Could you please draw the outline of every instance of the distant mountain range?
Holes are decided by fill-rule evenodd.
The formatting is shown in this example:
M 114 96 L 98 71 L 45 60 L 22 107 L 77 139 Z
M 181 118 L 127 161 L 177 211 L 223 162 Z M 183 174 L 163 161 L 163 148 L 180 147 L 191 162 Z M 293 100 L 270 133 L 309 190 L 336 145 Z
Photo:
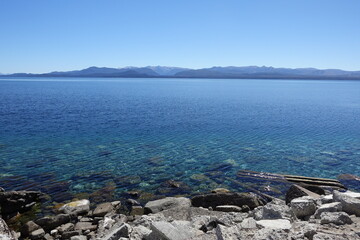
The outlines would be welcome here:
M 323 70 L 312 68 L 298 68 L 294 69 L 288 68 L 280 68 L 251 66 L 241 67 L 217 67 L 198 69 L 193 69 L 174 67 L 152 66 L 145 67 L 133 67 L 117 68 L 95 67 L 91 67 L 81 70 L 61 72 L 54 72 L 39 74 L 24 73 L 6 74 L 0 75 L 3 77 L 101 77 L 134 78 L 219 78 L 234 79 L 238 78 L 243 79 L 343 79 L 360 80 L 360 71 L 347 71 L 336 69 L 327 69 Z

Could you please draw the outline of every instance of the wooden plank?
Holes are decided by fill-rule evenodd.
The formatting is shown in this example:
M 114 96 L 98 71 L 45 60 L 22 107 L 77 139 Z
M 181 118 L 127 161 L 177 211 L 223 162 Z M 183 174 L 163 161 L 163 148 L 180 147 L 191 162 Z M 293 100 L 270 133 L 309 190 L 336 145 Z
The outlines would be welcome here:
M 284 176 L 286 178 L 293 178 L 304 179 L 317 180 L 322 181 L 335 182 L 339 182 L 338 180 L 334 179 L 321 178 L 309 177 L 304 176 L 290 175 L 281 175 Z
M 266 180 L 267 179 L 271 181 L 287 181 L 297 183 L 305 183 L 311 185 L 322 186 L 326 186 L 338 189 L 346 189 L 346 187 L 337 180 L 335 179 L 319 178 L 293 175 L 281 174 L 276 174 L 263 172 L 259 172 L 244 170 L 240 170 L 237 174 L 238 176 L 243 177 L 257 178 Z

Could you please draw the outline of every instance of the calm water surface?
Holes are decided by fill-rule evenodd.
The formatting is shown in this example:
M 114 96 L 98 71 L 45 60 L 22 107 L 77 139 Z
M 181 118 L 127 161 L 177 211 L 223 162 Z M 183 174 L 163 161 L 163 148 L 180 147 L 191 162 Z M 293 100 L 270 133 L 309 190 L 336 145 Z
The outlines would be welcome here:
M 231 180 L 237 180 L 236 172 L 241 169 L 334 178 L 341 173 L 360 174 L 360 81 L 259 80 L 155 79 L 41 79 L 0 80 L 0 185 L 8 189 L 39 189 L 50 194 L 58 201 L 81 194 L 95 195 L 104 192 L 113 197 L 130 190 L 136 190 L 155 195 L 167 195 L 186 194 L 204 191 L 217 187 L 242 188 Z M 181 181 L 180 189 L 169 186 L 168 180 Z

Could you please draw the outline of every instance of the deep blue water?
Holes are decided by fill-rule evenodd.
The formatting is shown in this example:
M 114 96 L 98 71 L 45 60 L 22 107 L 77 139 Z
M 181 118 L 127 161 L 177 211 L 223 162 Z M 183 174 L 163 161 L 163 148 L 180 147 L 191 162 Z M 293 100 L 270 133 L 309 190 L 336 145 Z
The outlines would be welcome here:
M 360 81 L 260 80 L 176 79 L 40 79 L 0 80 L 0 185 L 8 189 L 39 189 L 53 195 L 57 202 L 78 193 L 110 192 L 115 195 L 130 190 L 139 190 L 158 195 L 184 194 L 205 191 L 218 187 L 226 187 L 232 189 L 239 187 L 228 179 L 236 179 L 236 172 L 241 169 L 334 178 L 341 173 L 360 174 Z M 168 188 L 166 180 L 182 181 L 182 190 Z

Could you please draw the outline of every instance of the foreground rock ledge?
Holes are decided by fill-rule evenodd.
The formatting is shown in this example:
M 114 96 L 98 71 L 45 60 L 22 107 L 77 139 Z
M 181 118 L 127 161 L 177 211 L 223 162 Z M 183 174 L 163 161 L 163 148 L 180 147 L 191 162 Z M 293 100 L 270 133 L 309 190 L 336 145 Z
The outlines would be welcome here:
M 55 216 L 45 217 L 26 223 L 22 228 L 21 233 L 13 233 L 2 219 L 0 223 L 0 240 L 24 239 L 28 238 L 32 240 L 61 240 L 65 239 L 80 240 L 102 239 L 107 240 L 129 239 L 134 240 L 175 240 L 250 239 L 258 240 L 263 239 L 281 240 L 286 239 L 296 240 L 305 239 L 317 240 L 334 239 L 360 239 L 360 218 L 358 214 L 358 204 L 360 195 L 352 192 L 343 193 L 335 191 L 328 195 L 316 195 L 308 194 L 299 198 L 293 198 L 288 205 L 282 200 L 274 198 L 270 203 L 255 193 L 236 193 L 222 192 L 200 195 L 190 199 L 182 197 L 177 198 L 171 197 L 149 202 L 144 207 L 136 205 L 133 210 L 128 210 L 133 214 L 125 215 L 120 213 L 120 201 L 101 203 L 90 210 L 90 202 L 85 199 L 69 203 L 60 208 L 61 213 Z M 133 213 L 143 214 L 144 210 L 149 214 L 137 215 Z

